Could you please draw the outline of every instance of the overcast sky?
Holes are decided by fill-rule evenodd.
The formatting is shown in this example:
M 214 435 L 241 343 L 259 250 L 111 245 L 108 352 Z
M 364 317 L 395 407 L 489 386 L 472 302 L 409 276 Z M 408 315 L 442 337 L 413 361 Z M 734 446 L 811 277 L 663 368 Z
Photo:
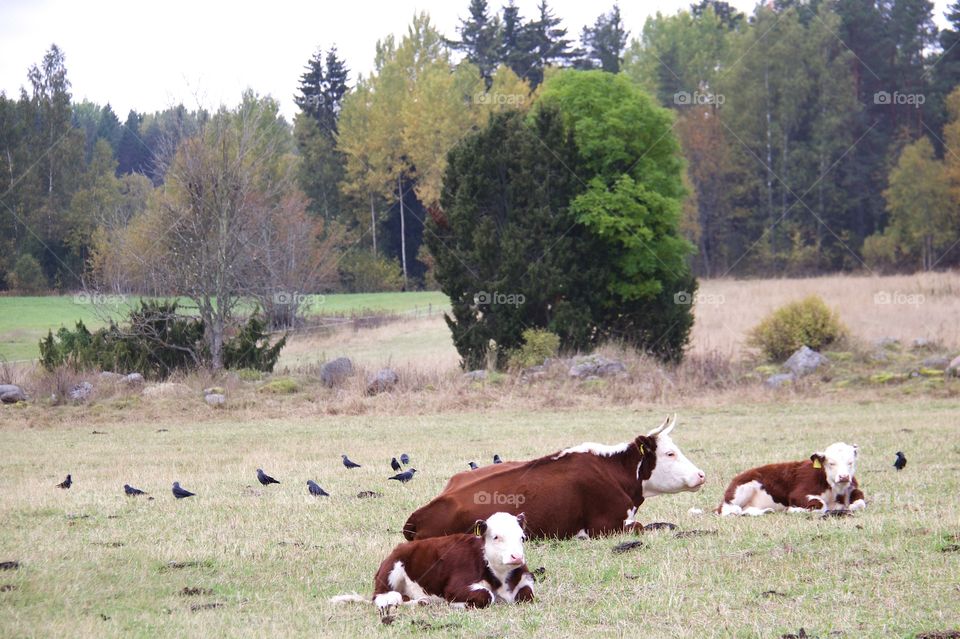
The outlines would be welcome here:
M 176 0 L 149 3 L 136 0 L 0 0 L 0 90 L 13 98 L 27 82 L 27 68 L 40 61 L 52 42 L 63 50 L 75 102 L 85 99 L 101 104 L 110 103 L 122 121 L 130 109 L 149 113 L 183 102 L 188 108 L 236 105 L 245 87 L 278 98 L 288 119 L 297 111 L 293 101 L 303 67 L 319 45 L 326 49 L 335 44 L 351 70 L 351 82 L 359 71 L 366 74 L 372 67 L 376 41 L 389 33 L 402 34 L 416 12 L 427 11 L 442 33 L 452 38 L 459 18 L 467 15 L 468 0 L 406 0 L 377 2 L 370 0 L 271 0 L 267 2 Z M 592 24 L 598 14 L 609 9 L 613 1 L 553 0 L 550 5 L 576 40 L 584 24 Z M 690 4 L 690 0 L 627 0 L 620 2 L 623 19 L 632 36 L 638 35 L 647 16 L 659 11 L 669 15 Z M 537 0 L 516 0 L 523 17 L 535 16 Z M 755 4 L 754 0 L 734 0 L 730 3 L 749 14 Z M 937 21 L 940 25 L 947 0 L 937 0 Z M 490 0 L 490 7 L 500 7 L 499 0 Z

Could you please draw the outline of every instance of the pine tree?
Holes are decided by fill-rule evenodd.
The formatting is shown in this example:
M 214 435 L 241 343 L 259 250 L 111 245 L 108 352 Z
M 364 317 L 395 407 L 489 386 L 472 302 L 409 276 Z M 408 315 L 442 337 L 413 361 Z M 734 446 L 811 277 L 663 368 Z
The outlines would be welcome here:
M 134 173 L 147 174 L 150 166 L 150 154 L 141 136 L 140 128 L 143 117 L 132 109 L 126 118 L 117 148 L 117 176 Z
M 465 53 L 467 60 L 478 68 L 488 90 L 491 85 L 493 74 L 502 58 L 501 45 L 501 23 L 497 16 L 490 17 L 488 10 L 488 4 L 486 0 L 471 0 L 469 9 L 470 17 L 466 19 L 461 19 L 457 31 L 460 37 L 459 41 L 448 41 L 449 45 L 456 49 Z
M 596 20 L 593 27 L 584 27 L 581 37 L 581 42 L 585 51 L 585 56 L 578 62 L 577 67 L 590 69 L 597 68 L 610 73 L 618 73 L 621 67 L 629 33 L 625 28 L 622 21 L 618 4 L 614 4 L 610 12 L 600 15 Z

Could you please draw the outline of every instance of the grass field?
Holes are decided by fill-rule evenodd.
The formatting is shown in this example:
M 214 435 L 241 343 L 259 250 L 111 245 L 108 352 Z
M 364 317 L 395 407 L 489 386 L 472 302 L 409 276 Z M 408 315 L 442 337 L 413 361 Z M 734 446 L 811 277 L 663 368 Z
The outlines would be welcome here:
M 161 419 L 83 406 L 59 409 L 50 426 L 23 425 L 20 407 L 0 409 L 0 522 L 0 561 L 20 561 L 19 569 L 0 571 L 0 636 L 376 636 L 777 637 L 804 628 L 810 637 L 911 637 L 920 632 L 960 629 L 960 502 L 960 444 L 957 401 L 920 398 L 879 404 L 851 399 L 818 405 L 791 400 L 681 410 L 675 441 L 709 476 L 703 492 L 650 499 L 638 512 L 641 522 L 668 521 L 701 534 L 681 539 L 668 532 L 646 533 L 643 547 L 617 556 L 611 548 L 625 538 L 531 542 L 526 550 L 531 567 L 546 567 L 533 604 L 464 612 L 432 607 L 402 611 L 394 626 L 380 626 L 372 606 L 332 606 L 328 597 L 353 590 L 368 595 L 376 566 L 398 541 L 403 520 L 472 459 L 486 464 L 495 451 L 507 459 L 537 456 L 580 441 L 621 442 L 660 423 L 665 410 L 507 411 L 390 416 L 381 414 L 287 417 L 217 415 L 199 420 L 171 411 Z M 837 439 L 861 445 L 858 475 L 870 506 L 854 517 L 824 520 L 803 514 L 736 519 L 688 515 L 689 507 L 712 508 L 732 474 L 756 463 L 803 458 Z M 405 487 L 388 481 L 390 456 L 410 452 L 419 475 Z M 124 498 L 121 487 L 126 482 L 152 492 L 155 501 Z M 285 483 L 266 490 L 254 482 L 258 465 Z M 176 479 L 199 496 L 176 503 L 168 489 Z M 309 499 L 303 482 L 313 477 L 334 496 Z M 907 469 L 898 474 L 889 466 L 899 448 L 910 458 Z M 348 472 L 339 463 L 343 451 L 365 466 Z M 76 482 L 69 492 L 52 488 L 69 471 Z M 355 499 L 361 489 L 383 492 L 381 499 Z
M 92 304 L 90 295 L 78 295 L 34 297 L 0 297 L 0 359 L 11 361 L 34 359 L 38 356 L 37 342 L 51 330 L 55 331 L 62 326 L 73 327 L 76 321 L 81 320 L 90 328 L 100 327 L 111 317 L 124 317 L 132 304 L 136 304 L 139 298 L 122 296 L 106 296 L 99 298 L 100 304 Z M 310 296 L 309 312 L 313 314 L 348 314 L 366 311 L 401 313 L 416 311 L 436 311 L 448 308 L 447 298 L 438 292 L 409 292 L 404 293 L 348 294 Z

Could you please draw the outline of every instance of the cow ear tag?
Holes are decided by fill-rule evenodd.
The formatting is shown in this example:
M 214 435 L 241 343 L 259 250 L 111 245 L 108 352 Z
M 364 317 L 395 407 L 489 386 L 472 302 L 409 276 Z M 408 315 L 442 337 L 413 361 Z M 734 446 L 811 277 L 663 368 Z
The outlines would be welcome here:
M 822 465 L 820 461 L 818 460 L 814 460 L 813 463 L 813 468 L 818 469 L 822 468 Z
M 638 446 L 641 456 L 645 455 L 645 449 L 643 444 L 641 444 Z
M 481 534 L 480 527 L 479 523 L 475 526 L 474 530 L 474 534 L 479 537 L 479 536 L 483 536 Z

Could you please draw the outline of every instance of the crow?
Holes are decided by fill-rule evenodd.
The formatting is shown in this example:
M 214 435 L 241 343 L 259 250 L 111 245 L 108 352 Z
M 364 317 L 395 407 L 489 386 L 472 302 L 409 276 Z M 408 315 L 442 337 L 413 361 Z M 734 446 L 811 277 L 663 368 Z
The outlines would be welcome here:
M 400 462 L 405 466 L 409 464 L 410 462 L 410 458 L 408 454 L 407 453 L 403 453 L 400 457 Z
M 495 454 L 493 458 L 493 462 L 494 464 L 498 464 L 502 463 L 502 461 L 499 455 L 497 454 Z
M 402 483 L 405 483 L 411 480 L 414 476 L 416 469 L 412 468 L 404 472 L 388 478 L 390 480 L 396 480 Z
M 907 460 L 903 452 L 898 451 L 896 454 L 896 458 L 894 463 L 894 467 L 899 471 L 903 469 L 907 465 Z
M 272 484 L 280 484 L 280 482 L 272 477 L 264 473 L 262 469 L 258 468 L 257 471 L 257 478 L 260 483 L 265 486 Z
M 469 464 L 470 470 L 474 470 L 478 469 L 478 465 L 473 461 L 469 462 Z
M 357 468 L 361 467 L 361 465 L 357 464 L 349 459 L 345 453 L 342 456 L 343 465 L 348 469 Z
M 392 469 L 396 472 L 400 472 L 401 470 L 401 466 L 396 457 L 395 457 L 391 459 L 391 463 L 390 464 Z
M 173 482 L 172 492 L 176 499 L 180 499 L 193 496 L 196 494 L 184 489 L 180 486 L 179 482 Z
M 312 480 L 307 480 L 308 489 L 310 494 L 316 496 L 330 496 L 323 488 L 318 485 Z
M 124 491 L 127 496 L 132 496 L 145 495 L 149 493 L 147 493 L 141 490 L 131 486 L 128 484 L 123 484 Z
M 61 489 L 69 489 L 72 485 L 72 478 L 70 474 L 68 474 L 63 482 L 57 484 L 57 487 Z

